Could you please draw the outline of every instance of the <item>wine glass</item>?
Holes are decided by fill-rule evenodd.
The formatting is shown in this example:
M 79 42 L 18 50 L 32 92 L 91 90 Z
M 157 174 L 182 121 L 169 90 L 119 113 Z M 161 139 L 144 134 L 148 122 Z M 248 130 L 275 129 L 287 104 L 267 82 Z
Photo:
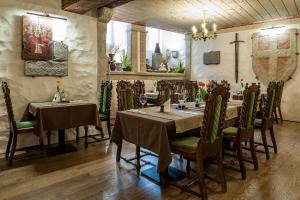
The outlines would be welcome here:
M 142 106 L 142 108 L 144 108 L 146 103 L 147 103 L 147 96 L 145 94 L 141 94 L 139 98 L 139 100 Z

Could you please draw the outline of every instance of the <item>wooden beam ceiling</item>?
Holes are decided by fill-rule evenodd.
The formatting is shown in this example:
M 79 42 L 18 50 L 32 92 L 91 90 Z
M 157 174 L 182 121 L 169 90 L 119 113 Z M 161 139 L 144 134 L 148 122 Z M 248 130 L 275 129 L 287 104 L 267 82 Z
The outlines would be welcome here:
M 79 14 L 83 14 L 93 9 L 104 7 L 114 8 L 115 7 L 120 6 L 129 2 L 133 0 L 62 0 L 62 9 L 66 11 L 77 13 Z

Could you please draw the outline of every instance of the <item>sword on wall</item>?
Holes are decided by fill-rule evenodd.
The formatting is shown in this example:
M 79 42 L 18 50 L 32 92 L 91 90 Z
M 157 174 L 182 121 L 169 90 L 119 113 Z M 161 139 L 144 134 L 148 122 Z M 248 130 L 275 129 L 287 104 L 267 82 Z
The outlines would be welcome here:
M 238 39 L 238 33 L 235 33 L 235 40 L 229 43 L 231 44 L 235 44 L 235 77 L 236 83 L 238 83 L 239 67 L 238 69 L 239 63 L 239 44 L 240 42 L 244 42 L 246 41 L 242 41 Z

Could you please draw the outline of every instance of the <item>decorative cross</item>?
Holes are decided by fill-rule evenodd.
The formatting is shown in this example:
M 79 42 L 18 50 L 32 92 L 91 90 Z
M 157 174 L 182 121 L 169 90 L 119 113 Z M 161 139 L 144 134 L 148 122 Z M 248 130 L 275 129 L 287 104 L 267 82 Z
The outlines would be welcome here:
M 235 79 L 237 84 L 238 82 L 238 76 L 239 68 L 238 70 L 239 62 L 239 43 L 242 42 L 246 42 L 244 41 L 238 40 L 238 33 L 235 33 L 235 40 L 229 43 L 231 44 L 235 44 Z

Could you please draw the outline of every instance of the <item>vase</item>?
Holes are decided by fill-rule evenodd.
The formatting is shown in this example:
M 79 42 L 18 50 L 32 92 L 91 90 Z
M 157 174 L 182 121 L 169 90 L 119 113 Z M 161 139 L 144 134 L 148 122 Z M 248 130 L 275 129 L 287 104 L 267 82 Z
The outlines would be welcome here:
M 116 65 L 114 59 L 115 54 L 109 54 L 109 60 L 108 64 L 111 71 L 115 71 L 116 69 Z
M 155 49 L 155 53 L 156 53 L 160 54 L 161 52 L 160 48 L 159 43 L 156 43 Z

